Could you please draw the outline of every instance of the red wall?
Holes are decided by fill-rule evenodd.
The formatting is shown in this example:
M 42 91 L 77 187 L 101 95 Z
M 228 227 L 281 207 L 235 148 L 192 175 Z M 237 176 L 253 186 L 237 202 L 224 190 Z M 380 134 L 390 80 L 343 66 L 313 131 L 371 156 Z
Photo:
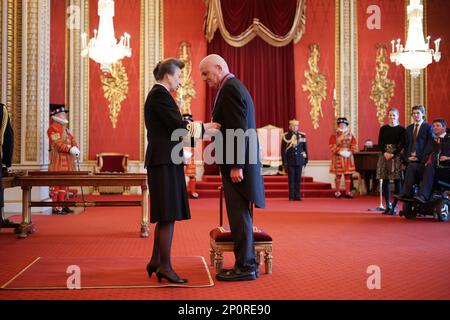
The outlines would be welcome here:
M 102 152 L 119 152 L 128 153 L 131 160 L 139 160 L 140 138 L 140 20 L 140 0 L 129 0 L 125 1 L 115 1 L 115 12 L 114 23 L 116 40 L 119 40 L 122 34 L 126 31 L 131 35 L 132 58 L 123 58 L 122 62 L 126 70 L 129 82 L 129 90 L 126 98 L 122 103 L 120 112 L 115 130 L 109 118 L 109 113 L 108 102 L 104 96 L 100 80 L 102 73 L 100 69 L 100 65 L 90 59 L 90 108 L 89 131 L 89 160 L 95 159 L 96 154 Z M 90 0 L 90 24 L 91 28 L 89 38 L 93 37 L 93 30 L 98 28 L 99 19 L 97 9 L 98 0 Z
M 210 117 L 205 114 L 205 110 L 206 86 L 201 79 L 198 69 L 199 62 L 205 57 L 207 51 L 206 47 L 207 45 L 203 30 L 203 24 L 206 8 L 203 0 L 164 0 L 164 54 L 165 58 L 177 56 L 178 47 L 182 41 L 186 41 L 191 44 L 192 58 L 192 75 L 196 95 L 191 102 L 191 109 L 194 119 L 201 121 L 210 120 Z
M 50 46 L 50 103 L 65 104 L 65 59 L 66 51 L 65 53 L 66 41 L 66 10 L 65 1 L 59 0 L 51 0 L 51 10 L 50 39 L 51 37 Z
M 390 40 L 401 38 L 404 45 L 405 23 L 405 9 L 403 0 L 358 0 L 358 59 L 359 67 L 358 74 L 359 98 L 358 102 L 359 106 L 359 126 L 358 143 L 360 148 L 364 145 L 364 141 L 370 138 L 376 143 L 378 140 L 378 135 L 380 126 L 376 114 L 376 107 L 373 101 L 369 98 L 370 94 L 372 81 L 375 77 L 376 57 L 376 44 L 381 43 L 386 44 L 388 55 L 392 52 Z M 404 126 L 404 88 L 405 84 L 404 75 L 404 67 L 393 64 L 388 60 L 390 67 L 389 69 L 388 78 L 395 81 L 395 90 L 390 102 L 390 107 L 397 107 L 400 111 L 400 123 Z M 376 29 L 370 30 L 367 26 L 367 20 L 370 15 L 366 13 L 367 9 L 370 5 L 376 5 L 380 7 L 381 11 L 381 29 Z
M 296 75 L 296 113 L 300 123 L 300 130 L 307 133 L 311 159 L 316 160 L 330 159 L 327 143 L 322 142 L 331 134 L 334 127 L 334 111 L 332 107 L 332 99 L 335 77 L 335 1 L 327 0 L 308 1 L 306 33 L 295 47 L 294 71 Z M 140 0 L 116 1 L 115 31 L 117 39 L 125 30 L 131 34 L 132 58 L 123 60 L 130 81 L 128 97 L 122 104 L 122 108 L 116 129 L 113 129 L 109 118 L 108 103 L 104 97 L 100 82 L 101 73 L 98 64 L 90 61 L 90 120 L 89 125 L 90 153 L 89 158 L 94 159 L 97 152 L 127 152 L 133 160 L 139 159 L 140 127 L 140 81 L 139 61 L 140 57 Z M 391 39 L 399 37 L 404 41 L 405 27 L 405 9 L 403 0 L 358 0 L 358 37 L 359 135 L 358 139 L 360 146 L 368 138 L 377 140 L 379 126 L 376 116 L 376 107 L 369 98 L 371 85 L 375 72 L 375 64 L 376 44 L 382 42 L 387 44 L 389 54 Z M 206 88 L 198 71 L 198 64 L 206 54 L 206 41 L 203 35 L 203 26 L 205 11 L 204 0 L 164 0 L 164 57 L 176 56 L 180 41 L 187 41 L 192 45 L 193 79 L 197 94 L 191 105 L 194 117 L 199 120 L 210 120 L 206 114 L 205 97 Z M 434 63 L 428 67 L 427 80 L 429 118 L 441 116 L 450 121 L 450 72 L 448 44 L 450 37 L 450 30 L 443 21 L 450 21 L 450 0 L 428 0 L 428 33 L 432 36 L 432 40 L 441 37 L 442 60 L 438 63 Z M 54 103 L 65 103 L 65 46 L 66 22 L 65 1 L 51 0 L 50 102 Z M 308 93 L 303 91 L 302 86 L 305 82 L 304 72 L 308 67 L 308 45 L 314 42 L 320 44 L 321 54 L 319 67 L 327 80 L 327 98 L 322 105 L 324 117 L 320 119 L 318 130 L 314 130 L 309 113 L 310 107 L 307 99 Z M 390 64 L 389 78 L 396 81 L 395 95 L 390 102 L 401 110 L 401 122 L 404 118 L 404 68 Z M 381 30 L 370 30 L 365 26 L 368 16 L 366 12 L 368 5 L 378 5 L 381 9 Z M 97 0 L 90 0 L 90 38 L 94 28 L 98 28 Z
M 308 141 L 308 146 L 309 156 L 311 160 L 318 160 L 329 159 L 328 138 L 331 134 L 334 127 L 334 111 L 332 103 L 335 78 L 335 1 L 325 0 L 307 1 L 306 20 L 306 32 L 298 43 L 294 47 L 295 62 L 296 94 L 296 110 L 297 118 L 300 122 L 300 130 L 306 133 Z M 309 51 L 308 46 L 312 43 L 318 43 L 320 47 L 319 71 L 325 75 L 327 82 L 327 99 L 322 102 L 323 118 L 320 118 L 319 123 L 320 127 L 316 130 L 314 129 L 310 115 L 310 106 L 308 100 L 308 92 L 303 92 L 302 85 L 306 83 L 306 79 L 304 75 L 304 71 L 309 69 L 308 62 Z
M 442 39 L 440 47 L 442 52 L 442 57 L 439 63 L 434 62 L 428 66 L 427 76 L 428 104 L 428 116 L 430 121 L 437 117 L 443 117 L 450 123 L 450 65 L 449 61 L 450 51 L 450 29 L 449 25 L 450 17 L 450 1 L 446 0 L 428 0 L 427 11 L 428 9 L 428 17 L 427 21 L 428 29 L 428 33 L 431 37 L 432 44 L 431 46 L 434 50 L 434 41 L 438 38 Z

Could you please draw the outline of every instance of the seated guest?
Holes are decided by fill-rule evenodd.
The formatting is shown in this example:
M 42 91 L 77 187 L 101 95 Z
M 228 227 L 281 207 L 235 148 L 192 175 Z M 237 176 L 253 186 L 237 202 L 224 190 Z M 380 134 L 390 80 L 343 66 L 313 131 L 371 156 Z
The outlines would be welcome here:
M 448 167 L 450 167 L 450 131 L 447 127 L 447 122 L 441 118 L 433 120 L 433 130 L 435 137 L 429 144 L 427 148 L 428 154 L 429 154 L 428 159 L 425 165 L 423 177 L 418 195 L 413 198 L 420 202 L 425 204 L 430 198 L 435 178 L 436 166 L 441 165 Z
M 405 180 L 402 193 L 397 197 L 402 200 L 407 200 L 412 198 L 414 193 L 413 188 L 414 184 L 421 180 L 423 173 L 424 167 L 427 160 L 425 149 L 429 142 L 433 137 L 432 126 L 425 121 L 425 108 L 421 105 L 417 105 L 412 108 L 412 114 L 414 123 L 408 126 L 406 130 L 406 143 L 403 157 L 406 164 L 407 164 Z
M 382 190 L 384 194 L 386 203 L 386 208 L 383 214 L 396 215 L 396 207 L 398 199 L 393 200 L 395 201 L 391 205 L 391 192 L 390 181 L 394 180 L 395 194 L 399 194 L 401 186 L 401 163 L 400 154 L 404 148 L 406 136 L 405 128 L 399 124 L 399 111 L 395 108 L 391 108 L 388 113 L 388 124 L 381 127 L 379 132 L 378 145 L 381 151 L 379 157 L 377 165 L 377 179 L 383 179 Z

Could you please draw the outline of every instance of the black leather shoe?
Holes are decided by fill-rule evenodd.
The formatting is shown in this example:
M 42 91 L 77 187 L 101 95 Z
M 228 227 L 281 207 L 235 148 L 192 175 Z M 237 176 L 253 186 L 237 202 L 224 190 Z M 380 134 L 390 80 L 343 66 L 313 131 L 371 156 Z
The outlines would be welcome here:
M 391 209 L 392 208 L 388 207 L 381 213 L 385 215 L 387 214 L 390 214 L 391 213 Z
M 300 197 L 296 198 L 295 197 L 295 201 L 302 201 L 302 198 Z
M 20 224 L 11 222 L 11 221 L 7 219 L 3 220 L 4 219 L 0 218 L 0 228 L 17 228 L 21 225 Z
M 234 269 L 229 269 L 223 268 L 220 272 L 220 273 L 224 273 L 232 271 Z M 256 278 L 259 278 L 260 277 L 259 268 L 256 268 L 255 271 Z
M 389 215 L 394 216 L 397 214 L 396 210 L 391 209 L 389 212 L 390 213 L 386 213 Z
M 64 207 L 62 210 L 63 213 L 69 214 L 74 213 L 74 210 L 73 210 L 68 207 Z
M 423 204 L 427 203 L 427 202 L 424 196 L 420 195 L 416 195 L 414 198 L 414 200 L 415 200 Z
M 64 213 L 62 209 L 58 209 L 54 208 L 52 210 L 52 214 L 55 215 L 63 215 Z
M 256 280 L 256 272 L 254 271 L 242 271 L 238 269 L 233 269 L 229 271 L 216 274 L 216 279 L 219 281 L 241 281 Z
M 168 280 L 171 283 L 187 283 L 188 281 L 187 279 L 183 279 L 176 275 L 170 275 L 163 273 L 158 270 L 157 269 L 156 274 L 157 278 L 159 283 L 161 283 L 163 278 L 164 279 Z
M 149 278 L 151 278 L 152 274 L 157 271 L 158 267 L 158 265 L 152 265 L 149 263 L 146 268 Z

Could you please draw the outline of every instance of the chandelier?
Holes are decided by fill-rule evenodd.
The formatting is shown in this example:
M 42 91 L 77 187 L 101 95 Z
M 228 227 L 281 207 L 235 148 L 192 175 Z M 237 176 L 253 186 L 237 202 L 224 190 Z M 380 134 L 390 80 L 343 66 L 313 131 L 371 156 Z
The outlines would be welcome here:
M 390 56 L 391 61 L 397 65 L 403 64 L 404 68 L 410 70 L 411 75 L 414 79 L 419 76 L 422 69 L 426 68 L 430 64 L 431 64 L 434 57 L 435 62 L 439 62 L 442 54 L 439 52 L 440 38 L 434 41 L 436 50 L 430 49 L 430 36 L 427 37 L 427 42 L 425 43 L 422 20 L 423 22 L 423 5 L 420 4 L 420 0 L 411 0 L 407 8 L 407 16 L 409 23 L 406 45 L 404 48 L 400 39 L 394 40 L 391 41 L 392 47 L 392 52 Z
M 88 56 L 101 65 L 101 70 L 105 73 L 111 72 L 111 65 L 125 57 L 131 57 L 130 39 L 131 35 L 125 32 L 118 43 L 117 42 L 115 36 L 113 20 L 114 14 L 114 0 L 99 0 L 98 3 L 99 27 L 98 32 L 94 29 L 94 37 L 90 39 L 89 44 L 87 44 L 87 36 L 86 32 L 81 35 L 82 41 L 82 47 L 81 56 L 83 57 Z

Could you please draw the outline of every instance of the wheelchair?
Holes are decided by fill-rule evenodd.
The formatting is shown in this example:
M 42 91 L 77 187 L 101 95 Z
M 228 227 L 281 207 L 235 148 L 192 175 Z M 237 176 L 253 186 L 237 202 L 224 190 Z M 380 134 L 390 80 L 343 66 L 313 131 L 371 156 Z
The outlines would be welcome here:
M 418 216 L 433 216 L 434 220 L 445 222 L 449 220 L 450 216 L 450 167 L 439 166 L 436 168 L 435 179 L 432 194 L 429 201 L 426 203 L 421 203 L 413 199 L 412 200 L 404 201 L 403 210 L 400 211 L 399 215 L 403 216 L 407 219 L 414 219 Z

